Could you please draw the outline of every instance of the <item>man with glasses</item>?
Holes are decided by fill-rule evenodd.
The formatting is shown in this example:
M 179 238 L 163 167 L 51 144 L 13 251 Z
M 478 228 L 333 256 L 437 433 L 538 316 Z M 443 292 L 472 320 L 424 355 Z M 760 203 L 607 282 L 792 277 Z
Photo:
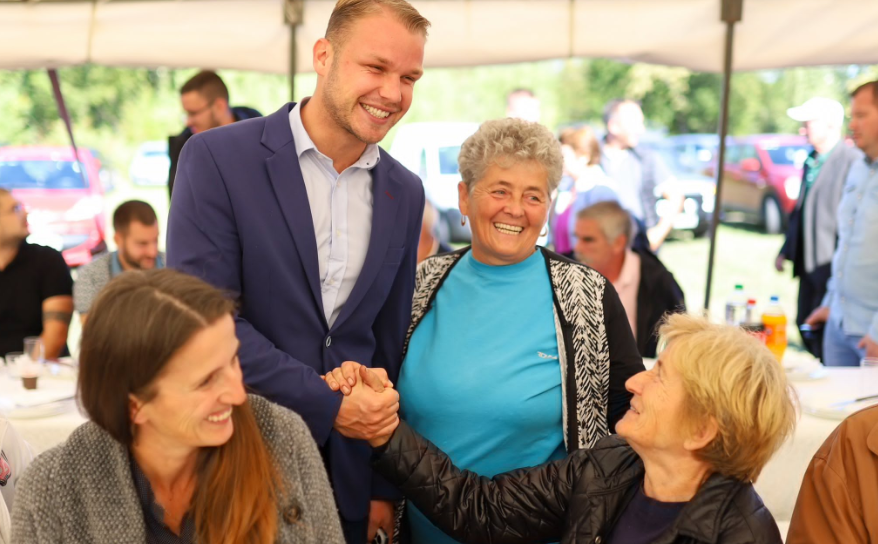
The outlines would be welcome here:
M 170 167 L 168 183 L 169 195 L 172 193 L 180 154 L 184 145 L 192 135 L 213 128 L 230 124 L 236 121 L 257 117 L 261 117 L 261 113 L 250 107 L 229 107 L 229 92 L 222 79 L 214 71 L 201 71 L 187 81 L 180 90 L 182 107 L 185 112 L 183 118 L 187 128 L 179 135 L 169 137 L 168 144 Z
M 22 352 L 24 337 L 41 336 L 47 358 L 53 358 L 66 353 L 66 344 L 69 324 L 73 310 L 72 281 L 69 270 L 60 252 L 52 248 L 31 244 L 26 241 L 28 234 L 27 214 L 23 207 L 8 190 L 0 188 L 0 357 L 10 352 Z

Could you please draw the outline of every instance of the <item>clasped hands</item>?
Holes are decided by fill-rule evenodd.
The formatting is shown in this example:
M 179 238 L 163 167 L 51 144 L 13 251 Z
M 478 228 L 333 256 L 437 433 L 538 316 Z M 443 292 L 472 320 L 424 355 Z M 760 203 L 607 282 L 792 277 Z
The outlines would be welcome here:
M 333 427 L 342 435 L 351 438 L 369 441 L 370 445 L 377 447 L 386 443 L 392 435 L 399 423 L 399 395 L 388 378 L 386 370 L 379 368 L 370 368 L 353 361 L 346 361 L 339 367 L 329 372 L 321 377 L 333 391 L 341 391 L 344 396 Z

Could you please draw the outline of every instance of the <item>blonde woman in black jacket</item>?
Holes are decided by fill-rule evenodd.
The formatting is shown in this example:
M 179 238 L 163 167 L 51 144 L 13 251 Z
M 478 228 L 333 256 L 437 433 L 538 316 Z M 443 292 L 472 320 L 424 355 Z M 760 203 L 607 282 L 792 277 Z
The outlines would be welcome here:
M 700 318 L 678 313 L 669 317 L 659 332 L 666 346 L 654 368 L 630 378 L 626 385 L 633 394 L 630 409 L 616 427 L 618 435 L 601 439 L 593 448 L 576 451 L 565 459 L 488 478 L 457 469 L 444 454 L 402 422 L 393 435 L 371 441 L 376 450 L 375 467 L 400 489 L 435 525 L 461 542 L 521 543 L 546 542 L 612 544 L 781 544 L 778 527 L 751 485 L 771 456 L 794 429 L 795 413 L 792 394 L 782 369 L 763 345 L 739 329 L 711 324 Z

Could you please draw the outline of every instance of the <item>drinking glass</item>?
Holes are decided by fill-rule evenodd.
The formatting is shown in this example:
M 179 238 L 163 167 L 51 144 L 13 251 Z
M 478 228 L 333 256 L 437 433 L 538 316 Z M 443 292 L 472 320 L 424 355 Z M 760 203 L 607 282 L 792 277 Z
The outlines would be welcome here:
M 36 336 L 24 338 L 24 354 L 28 355 L 32 361 L 41 364 L 45 362 L 45 353 L 44 346 L 40 337 Z
M 860 362 L 859 383 L 860 397 L 878 396 L 878 357 L 863 357 Z M 876 398 L 873 402 L 878 402 Z

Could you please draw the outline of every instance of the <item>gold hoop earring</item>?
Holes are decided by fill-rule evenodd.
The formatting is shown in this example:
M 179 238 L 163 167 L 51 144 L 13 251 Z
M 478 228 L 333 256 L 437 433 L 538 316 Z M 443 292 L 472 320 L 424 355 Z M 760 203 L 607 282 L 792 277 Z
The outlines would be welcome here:
M 465 226 L 466 224 L 466 217 L 467 216 L 463 215 L 461 217 L 461 226 Z

